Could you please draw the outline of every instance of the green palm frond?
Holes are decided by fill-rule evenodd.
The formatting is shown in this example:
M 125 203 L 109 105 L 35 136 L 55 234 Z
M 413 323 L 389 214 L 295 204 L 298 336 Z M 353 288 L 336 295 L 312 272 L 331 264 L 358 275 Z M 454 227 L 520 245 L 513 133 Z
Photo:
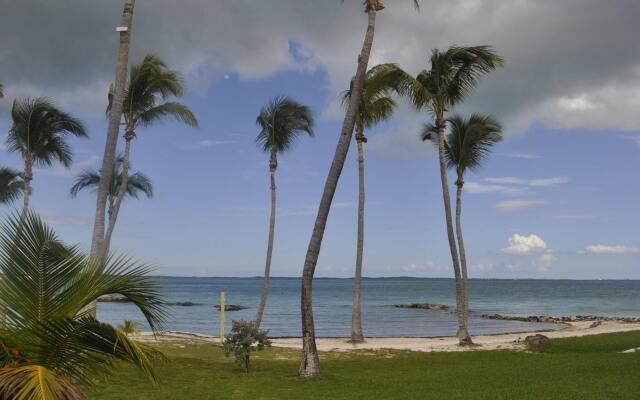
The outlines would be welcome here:
M 125 89 L 125 96 L 123 104 L 123 114 L 127 124 L 134 129 L 139 126 L 148 127 L 152 124 L 171 118 L 192 127 L 198 127 L 198 122 L 195 116 L 188 107 L 180 103 L 166 101 L 172 97 L 180 98 L 184 96 L 184 81 L 181 75 L 177 72 L 169 69 L 164 61 L 155 55 L 147 55 L 140 64 L 132 66 L 129 76 L 129 80 Z M 107 115 L 111 109 L 114 86 L 109 89 Z
M 311 110 L 307 107 L 286 96 L 279 96 L 270 100 L 267 105 L 261 108 L 259 115 L 256 119 L 256 123 L 261 129 L 256 139 L 257 144 L 266 152 L 271 153 L 271 152 L 280 153 L 290 150 L 302 134 L 314 135 L 314 120 Z
M 445 138 L 445 154 L 447 166 L 456 170 L 462 177 L 467 169 L 474 170 L 480 167 L 489 155 L 492 147 L 502 139 L 502 126 L 493 116 L 475 113 L 468 118 L 458 115 L 454 115 L 448 119 L 449 131 Z M 421 133 L 422 141 L 431 141 L 437 148 L 438 140 L 438 130 L 433 124 L 425 124 Z
M 119 295 L 128 299 L 139 309 L 154 332 L 163 326 L 166 315 L 166 307 L 156 283 L 148 277 L 149 267 L 136 264 L 124 257 L 110 258 L 103 263 L 97 263 L 74 247 L 65 245 L 49 227 L 34 213 L 29 212 L 21 219 L 18 215 L 10 217 L 0 229 L 0 272 L 4 278 L 0 281 L 0 305 L 5 315 L 4 327 L 0 332 L 0 347 L 10 344 L 24 358 L 20 362 L 2 366 L 0 370 L 0 398 L 25 399 L 68 399 L 83 398 L 78 384 L 91 385 L 96 375 L 110 373 L 120 361 L 132 363 L 154 382 L 153 362 L 162 356 L 150 347 L 133 341 L 117 328 L 98 321 L 85 311 L 88 305 L 104 295 Z
M 67 134 L 79 137 L 87 137 L 86 129 L 81 121 L 60 110 L 48 99 L 40 97 L 33 99 L 28 98 L 14 101 L 11 112 L 13 123 L 7 138 L 8 151 L 17 152 L 24 156 L 30 153 L 36 165 L 51 166 L 55 160 L 67 167 L 72 163 L 72 150 L 66 139 Z
M 5 167 L 0 167 L 0 202 L 5 204 L 13 202 L 22 195 L 23 191 L 24 183 L 22 179 L 23 174 L 21 172 Z
M 0 80 L 0 99 L 4 97 L 4 90 L 3 92 L 4 88 L 3 84 Z
M 125 196 L 138 199 L 142 193 L 149 198 L 153 198 L 153 187 L 151 179 L 142 172 L 136 172 L 128 176 Z M 98 190 L 100 179 L 100 174 L 98 170 L 85 170 L 77 176 L 74 184 L 70 190 L 71 197 L 76 197 L 81 190 L 87 189 Z M 115 199 L 119 191 L 122 180 L 123 159 L 122 156 L 118 156 L 115 163 L 111 181 L 109 186 L 108 195 L 110 198 Z

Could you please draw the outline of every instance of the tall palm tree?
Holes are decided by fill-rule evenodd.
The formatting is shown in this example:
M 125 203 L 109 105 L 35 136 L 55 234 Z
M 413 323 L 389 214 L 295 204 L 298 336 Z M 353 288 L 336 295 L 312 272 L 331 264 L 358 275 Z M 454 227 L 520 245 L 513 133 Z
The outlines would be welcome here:
M 23 173 L 7 167 L 0 167 L 0 203 L 6 204 L 11 203 L 17 199 L 23 192 L 24 183 L 22 179 Z
M 92 236 L 91 255 L 97 257 L 105 252 L 101 250 L 104 244 L 105 222 L 105 211 L 111 177 L 116 160 L 117 143 L 121 120 L 127 75 L 129 53 L 135 0 L 125 0 L 122 15 L 122 21 L 117 30 L 119 34 L 119 45 L 117 58 L 115 82 L 112 92 L 111 108 L 101 169 L 104 173 L 97 193 L 96 212 Z
M 137 128 L 148 127 L 165 119 L 172 118 L 194 128 L 198 126 L 197 120 L 193 113 L 185 105 L 167 100 L 172 97 L 182 97 L 184 93 L 184 87 L 182 78 L 180 74 L 167 68 L 166 64 L 159 58 L 153 55 L 147 55 L 141 63 L 132 67 L 125 91 L 123 114 L 125 129 L 125 146 L 123 158 L 120 189 L 110 211 L 107 229 L 98 256 L 105 257 L 108 252 L 110 238 L 115 226 L 122 201 L 126 194 L 129 169 L 131 144 L 136 135 Z M 110 116 L 114 102 L 114 92 L 112 89 L 109 93 L 109 101 L 107 112 Z
M 391 92 L 396 89 L 396 66 L 389 64 L 382 64 L 372 68 L 367 72 L 361 97 L 356 113 L 355 126 L 355 138 L 357 146 L 357 152 L 359 184 L 358 221 L 356 261 L 354 279 L 354 290 L 352 314 L 351 342 L 359 343 L 364 341 L 361 313 L 361 283 L 363 258 L 364 236 L 365 179 L 364 164 L 364 145 L 367 141 L 365 134 L 365 128 L 372 129 L 376 124 L 389 118 L 396 108 L 396 103 L 390 96 Z M 346 108 L 352 95 L 354 82 L 352 79 L 350 88 L 343 93 L 342 104 Z
M 94 384 L 97 377 L 115 370 L 122 361 L 132 364 L 154 381 L 153 359 L 161 354 L 148 346 L 134 341 L 114 326 L 100 322 L 84 311 L 86 305 L 104 295 L 118 294 L 128 299 L 142 312 L 153 332 L 161 328 L 166 317 L 166 309 L 157 284 L 147 276 L 149 269 L 144 266 L 137 266 L 126 258 L 110 259 L 100 264 L 80 252 L 77 247 L 70 247 L 61 242 L 55 233 L 33 212 L 27 212 L 26 217 L 11 216 L 0 230 L 0 272 L 4 278 L 0 281 L 0 306 L 5 314 L 5 323 L 0 333 L 0 398 L 19 400 L 43 399 L 60 400 L 86 399 L 81 388 Z
M 269 283 L 274 237 L 276 213 L 276 194 L 275 173 L 278 166 L 278 155 L 291 150 L 300 136 L 306 134 L 314 136 L 313 128 L 314 122 L 311 111 L 308 107 L 299 103 L 288 97 L 277 97 L 269 101 L 266 106 L 262 107 L 256 121 L 260 128 L 260 132 L 256 139 L 257 144 L 262 148 L 264 152 L 270 154 L 269 166 L 271 187 L 271 207 L 267 253 L 260 303 L 258 309 L 255 320 L 256 327 L 260 326 L 267 300 L 269 289 Z
M 67 134 L 79 137 L 87 137 L 86 131 L 82 122 L 57 108 L 51 101 L 45 98 L 40 97 L 33 99 L 28 98 L 14 101 L 11 112 L 13 124 L 7 137 L 7 144 L 9 151 L 20 153 L 24 161 L 23 182 L 23 197 L 24 201 L 23 212 L 27 211 L 29 207 L 30 184 L 33 178 L 33 165 L 50 166 L 56 161 L 60 162 L 64 167 L 70 167 L 72 160 L 72 150 L 66 139 Z
M 128 197 L 138 199 L 142 193 L 149 198 L 153 198 L 153 188 L 151 180 L 146 175 L 141 172 L 137 172 L 126 178 L 125 198 Z M 112 220 L 116 202 L 122 182 L 123 168 L 124 161 L 121 155 L 116 160 L 116 162 L 109 187 L 108 198 L 108 212 L 109 220 Z M 78 175 L 75 182 L 70 191 L 71 197 L 76 197 L 81 190 L 90 189 L 99 190 L 100 180 L 100 172 L 96 170 L 86 170 Z M 115 226 L 110 224 L 106 233 L 105 246 L 107 255 L 109 253 L 111 237 Z
M 430 61 L 430 69 L 421 71 L 415 79 L 409 81 L 405 89 L 410 96 L 416 109 L 425 109 L 434 120 L 438 135 L 438 149 L 441 181 L 449 246 L 453 264 L 456 288 L 456 300 L 458 312 L 458 330 L 457 334 L 460 346 L 472 344 L 472 340 L 469 334 L 467 313 L 464 308 L 465 301 L 464 296 L 465 291 L 463 277 L 467 273 L 461 270 L 458 248 L 454 234 L 446 165 L 445 132 L 447 122 L 446 113 L 462 102 L 475 87 L 480 77 L 487 74 L 503 64 L 503 59 L 489 46 L 481 46 L 465 47 L 453 46 L 444 51 L 433 49 Z
M 456 233 L 459 250 L 463 287 L 463 291 L 465 319 L 468 319 L 469 307 L 469 294 L 467 261 L 461 222 L 462 204 L 462 194 L 464 183 L 464 176 L 466 171 L 480 168 L 495 144 L 502 140 L 502 128 L 499 122 L 491 116 L 475 113 L 467 119 L 459 115 L 455 115 L 447 119 L 451 130 L 445 137 L 445 160 L 448 167 L 456 170 L 457 177 L 456 182 L 457 191 L 456 196 Z M 430 140 L 436 147 L 439 143 L 438 130 L 434 124 L 425 124 L 421 135 L 424 142 Z
M 333 160 L 325 183 L 317 214 L 305 259 L 302 277 L 301 296 L 302 336 L 303 342 L 301 364 L 299 370 L 299 377 L 320 377 L 320 366 L 315 337 L 315 330 L 312 305 L 312 285 L 326 224 L 333 199 L 348 151 L 353 133 L 358 106 L 361 96 L 374 37 L 376 16 L 384 7 L 381 0 L 364 0 L 363 5 L 368 17 L 367 27 L 361 51 L 357 59 L 357 67 L 352 89 L 353 93 L 346 111 Z M 419 0 L 414 0 L 414 5 L 418 8 Z

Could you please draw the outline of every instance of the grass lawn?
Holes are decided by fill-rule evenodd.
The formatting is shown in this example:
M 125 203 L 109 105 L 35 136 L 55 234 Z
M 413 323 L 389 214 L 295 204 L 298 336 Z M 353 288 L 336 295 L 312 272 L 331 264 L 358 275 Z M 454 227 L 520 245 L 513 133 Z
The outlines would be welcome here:
M 578 338 L 553 340 L 550 348 L 545 353 L 533 353 L 506 351 L 484 351 L 460 353 L 427 353 L 396 351 L 362 351 L 346 353 L 321 353 L 322 379 L 301 381 L 296 375 L 299 362 L 299 351 L 270 349 L 253 356 L 253 372 L 248 375 L 243 373 L 233 358 L 225 358 L 220 347 L 213 345 L 195 345 L 165 344 L 160 347 L 169 358 L 169 362 L 158 367 L 160 382 L 157 386 L 150 385 L 141 374 L 129 367 L 123 367 L 116 375 L 98 383 L 88 394 L 90 399 L 318 399 L 404 399 L 486 399 L 490 400 L 507 399 L 604 399 L 640 399 L 640 353 L 620 354 L 619 351 L 640 346 L 640 331 Z

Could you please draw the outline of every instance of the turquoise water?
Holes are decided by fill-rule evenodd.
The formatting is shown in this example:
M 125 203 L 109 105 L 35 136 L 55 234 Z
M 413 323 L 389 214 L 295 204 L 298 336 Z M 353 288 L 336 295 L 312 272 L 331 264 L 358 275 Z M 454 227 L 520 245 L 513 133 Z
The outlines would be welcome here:
M 498 313 L 506 315 L 571 315 L 640 316 L 640 281 L 506 280 L 471 280 L 470 285 L 470 329 L 473 334 L 487 334 L 547 329 L 556 325 L 487 320 L 479 317 L 483 313 Z M 453 280 L 421 278 L 364 278 L 363 283 L 363 322 L 366 337 L 409 336 L 417 337 L 455 335 L 456 321 L 453 313 L 394 308 L 392 304 L 417 303 L 434 303 L 455 305 Z M 226 313 L 227 322 L 233 319 L 250 319 L 254 317 L 260 294 L 261 278 L 210 278 L 158 277 L 168 302 L 188 301 L 202 305 L 187 307 L 172 306 L 166 329 L 217 334 L 220 313 L 214 308 L 221 290 L 226 293 L 227 303 L 247 306 L 246 310 Z M 352 291 L 353 281 L 349 279 L 319 278 L 314 281 L 313 295 L 314 312 L 317 334 L 322 337 L 343 337 L 350 336 Z M 262 326 L 270 331 L 271 336 L 300 336 L 300 280 L 295 278 L 272 278 L 270 294 Z M 105 322 L 120 323 L 125 319 L 143 321 L 140 314 L 131 304 L 113 303 L 98 303 L 98 317 Z

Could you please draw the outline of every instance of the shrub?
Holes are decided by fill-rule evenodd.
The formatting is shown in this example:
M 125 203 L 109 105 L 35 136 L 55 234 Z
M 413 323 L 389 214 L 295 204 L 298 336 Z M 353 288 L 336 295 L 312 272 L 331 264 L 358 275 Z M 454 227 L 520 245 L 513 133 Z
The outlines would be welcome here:
M 241 320 L 237 321 L 233 320 L 232 325 L 231 334 L 226 335 L 224 343 L 224 350 L 227 357 L 233 354 L 238 362 L 243 366 L 244 370 L 248 373 L 251 371 L 250 358 L 251 351 L 261 351 L 271 346 L 271 341 L 267 338 L 268 330 L 264 330 L 258 329 L 253 321 L 247 321 Z

